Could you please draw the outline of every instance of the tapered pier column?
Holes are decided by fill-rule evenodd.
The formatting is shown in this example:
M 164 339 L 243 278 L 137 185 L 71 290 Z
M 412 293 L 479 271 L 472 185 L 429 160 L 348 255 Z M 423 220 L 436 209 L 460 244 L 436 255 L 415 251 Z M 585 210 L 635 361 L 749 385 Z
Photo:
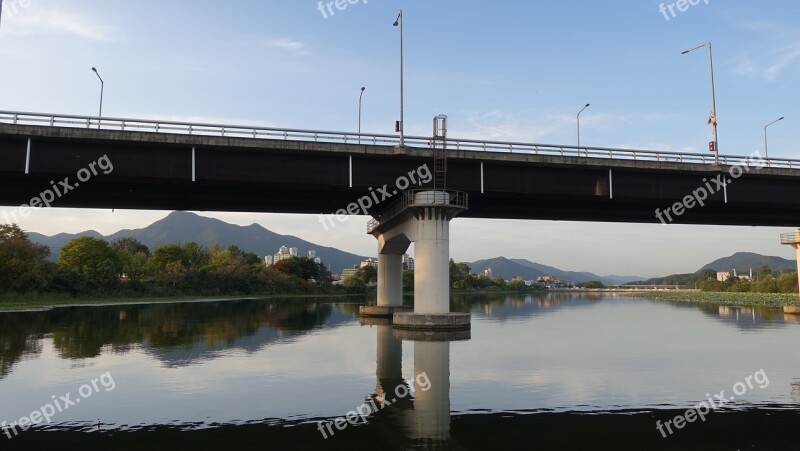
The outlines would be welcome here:
M 426 314 L 431 313 L 449 313 L 449 223 L 450 219 L 446 217 L 445 212 L 438 208 L 425 208 L 418 211 L 416 221 L 415 262 L 414 285 L 414 312 Z
M 402 299 L 403 294 L 402 279 L 402 255 L 394 254 L 379 254 L 377 270 L 378 277 L 377 296 L 377 305 L 388 307 L 402 307 L 403 304 Z
M 408 310 L 403 305 L 403 270 L 402 255 L 408 249 L 410 242 L 402 233 L 388 237 L 383 234 L 378 235 L 377 295 L 377 306 L 361 306 L 359 312 L 361 316 L 374 317 L 392 317 L 394 313 Z

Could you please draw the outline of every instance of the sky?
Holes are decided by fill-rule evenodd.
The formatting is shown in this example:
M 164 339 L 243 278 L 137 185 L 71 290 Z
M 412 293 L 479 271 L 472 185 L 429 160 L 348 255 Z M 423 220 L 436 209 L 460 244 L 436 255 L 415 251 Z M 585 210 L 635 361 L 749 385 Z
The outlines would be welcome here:
M 673 2 L 649 0 L 501 1 L 490 2 L 386 0 L 352 0 L 342 9 L 312 0 L 210 1 L 4 0 L 0 31 L 0 110 L 92 115 L 98 112 L 100 82 L 90 68 L 97 67 L 105 82 L 103 115 L 322 130 L 356 131 L 360 88 L 365 87 L 362 116 L 364 132 L 392 134 L 399 115 L 399 30 L 392 25 L 401 7 L 404 12 L 405 116 L 406 134 L 428 136 L 432 117 L 447 113 L 450 137 L 560 144 L 576 143 L 576 114 L 587 102 L 592 105 L 581 114 L 582 145 L 706 153 L 712 129 L 706 124 L 711 107 L 708 52 L 704 48 L 682 56 L 682 51 L 709 41 L 713 43 L 720 153 L 745 156 L 764 149 L 763 125 L 785 115 L 786 119 L 769 127 L 769 156 L 800 159 L 798 144 L 800 53 L 800 1 L 701 0 L 680 10 Z M 768 228 L 461 219 L 451 222 L 451 257 L 461 262 L 496 257 L 523 258 L 568 270 L 589 271 L 601 274 L 652 276 L 694 271 L 714 259 L 744 250 L 794 259 L 794 250 L 780 245 L 778 235 L 791 229 Z M 375 239 L 365 233 L 366 217 L 354 217 L 326 232 L 314 215 L 200 212 L 241 226 L 256 223 L 276 232 L 368 256 L 376 253 Z M 18 223 L 23 229 L 46 234 L 95 230 L 107 235 L 123 228 L 141 228 L 169 214 L 162 211 L 85 210 L 52 208 L 38 210 Z

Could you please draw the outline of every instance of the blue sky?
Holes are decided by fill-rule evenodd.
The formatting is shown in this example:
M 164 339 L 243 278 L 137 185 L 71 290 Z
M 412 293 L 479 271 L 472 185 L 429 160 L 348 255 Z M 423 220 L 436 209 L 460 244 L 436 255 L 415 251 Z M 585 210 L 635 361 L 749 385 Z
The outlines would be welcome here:
M 720 146 L 722 154 L 746 155 L 763 150 L 763 125 L 783 115 L 787 119 L 770 127 L 770 156 L 800 159 L 796 123 L 800 122 L 797 81 L 800 74 L 800 3 L 791 1 L 703 0 L 667 20 L 659 10 L 660 0 L 495 2 L 362 0 L 324 19 L 316 1 L 196 1 L 4 0 L 0 41 L 0 109 L 89 115 L 97 113 L 99 82 L 89 68 L 96 65 L 105 80 L 104 114 L 108 116 L 190 120 L 328 130 L 356 130 L 359 87 L 364 86 L 363 131 L 390 134 L 399 115 L 398 68 L 399 32 L 392 24 L 399 9 L 404 8 L 406 81 L 405 114 L 407 134 L 428 135 L 432 116 L 447 113 L 452 137 L 571 144 L 575 142 L 575 114 L 586 102 L 593 105 L 581 115 L 581 140 L 584 145 L 704 152 L 711 135 L 706 122 L 711 106 L 707 52 L 703 49 L 682 56 L 680 52 L 710 40 L 714 43 Z M 709 260 L 744 250 L 793 258 L 793 250 L 779 246 L 777 234 L 788 230 L 769 228 L 642 225 L 458 219 L 452 223 L 452 257 L 465 262 L 500 255 L 529 259 L 567 269 L 602 273 L 650 275 L 694 271 Z M 364 254 L 375 254 L 374 239 L 364 234 L 365 218 L 357 217 L 325 233 L 315 216 L 213 213 L 207 214 L 237 224 L 259 223 L 275 231 Z M 50 234 L 94 229 L 104 233 L 146 225 L 167 213 L 50 209 L 36 212 L 19 223 L 27 230 Z

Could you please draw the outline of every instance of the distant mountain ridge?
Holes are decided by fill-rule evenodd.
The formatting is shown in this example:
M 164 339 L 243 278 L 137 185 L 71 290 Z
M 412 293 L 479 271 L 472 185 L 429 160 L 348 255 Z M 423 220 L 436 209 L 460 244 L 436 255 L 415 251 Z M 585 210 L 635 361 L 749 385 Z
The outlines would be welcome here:
M 747 274 L 751 268 L 756 273 L 762 266 L 767 266 L 774 271 L 789 270 L 793 271 L 797 269 L 796 261 L 774 256 L 766 256 L 750 252 L 738 252 L 730 256 L 718 259 L 704 266 L 699 269 L 711 269 L 717 271 L 732 271 L 734 268 L 738 274 Z
M 337 273 L 362 261 L 367 258 L 333 248 L 315 244 L 290 235 L 280 235 L 257 224 L 246 226 L 233 225 L 217 219 L 200 216 L 190 212 L 173 212 L 166 217 L 142 229 L 126 229 L 107 236 L 92 230 L 75 234 L 60 234 L 50 237 L 32 232 L 28 234 L 31 241 L 49 246 L 51 250 L 53 259 L 57 257 L 61 249 L 69 240 L 82 236 L 90 236 L 105 239 L 110 242 L 122 237 L 132 237 L 146 245 L 151 249 L 167 244 L 193 242 L 206 246 L 216 243 L 223 247 L 234 245 L 245 251 L 254 253 L 262 257 L 275 254 L 281 246 L 297 247 L 299 256 L 305 256 L 309 250 L 315 250 L 325 265 L 330 264 L 332 272 Z
M 88 236 L 105 239 L 110 242 L 123 237 L 135 238 L 152 249 L 166 244 L 193 242 L 206 246 L 216 243 L 224 247 L 234 245 L 248 252 L 252 252 L 262 257 L 276 253 L 280 246 L 297 247 L 299 255 L 307 255 L 308 250 L 315 250 L 326 265 L 330 264 L 332 272 L 338 273 L 359 263 L 366 258 L 334 248 L 318 245 L 294 236 L 277 234 L 257 224 L 241 226 L 187 212 L 173 212 L 166 217 L 142 229 L 126 229 L 107 236 L 93 230 L 72 234 L 61 233 L 53 236 L 47 236 L 33 232 L 27 233 L 31 241 L 50 247 L 53 259 L 57 258 L 62 247 L 70 240 L 82 236 Z M 543 276 L 557 277 L 567 282 L 577 283 L 598 280 L 607 285 L 616 285 L 645 280 L 650 277 L 609 275 L 602 276 L 589 272 L 568 271 L 518 258 L 497 257 L 467 263 L 475 274 L 491 268 L 493 274 L 509 280 L 519 275 L 528 281 Z M 773 256 L 766 256 L 749 252 L 739 252 L 730 256 L 715 260 L 701 268 L 719 271 L 730 271 L 735 268 L 739 274 L 745 274 L 751 268 L 755 271 L 766 265 L 775 271 L 796 269 L 795 261 Z
M 566 271 L 553 267 L 537 263 L 524 259 L 510 259 L 503 257 L 481 260 L 468 264 L 474 273 L 479 273 L 491 268 L 493 276 L 500 276 L 507 280 L 519 276 L 527 280 L 535 280 L 539 277 L 546 276 L 556 277 L 566 282 L 579 283 L 590 281 L 599 281 L 608 285 L 617 285 L 643 279 L 643 277 L 633 276 L 601 276 L 588 272 L 582 272 Z

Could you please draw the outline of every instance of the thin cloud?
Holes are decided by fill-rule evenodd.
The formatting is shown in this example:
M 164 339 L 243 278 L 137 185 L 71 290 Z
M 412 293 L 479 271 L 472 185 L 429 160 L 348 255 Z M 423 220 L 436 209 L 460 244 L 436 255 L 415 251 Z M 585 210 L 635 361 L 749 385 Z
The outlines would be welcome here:
M 300 41 L 283 37 L 285 38 L 276 38 L 265 41 L 265 44 L 267 47 L 274 48 L 294 53 L 295 55 L 302 56 L 308 54 L 305 43 Z
M 756 34 L 765 35 L 768 43 L 772 43 L 772 48 L 766 50 L 762 48 L 757 51 L 748 51 L 738 56 L 734 62 L 736 73 L 743 76 L 761 78 L 770 83 L 777 81 L 786 70 L 796 66 L 800 61 L 800 30 L 786 27 L 770 22 L 761 21 L 743 25 L 744 29 Z
M 43 34 L 58 34 L 67 35 L 91 41 L 111 42 L 121 39 L 121 32 L 116 28 L 95 23 L 90 17 L 75 13 L 56 9 L 31 7 L 20 11 L 4 23 L 8 28 L 8 32 L 13 35 L 24 36 Z

